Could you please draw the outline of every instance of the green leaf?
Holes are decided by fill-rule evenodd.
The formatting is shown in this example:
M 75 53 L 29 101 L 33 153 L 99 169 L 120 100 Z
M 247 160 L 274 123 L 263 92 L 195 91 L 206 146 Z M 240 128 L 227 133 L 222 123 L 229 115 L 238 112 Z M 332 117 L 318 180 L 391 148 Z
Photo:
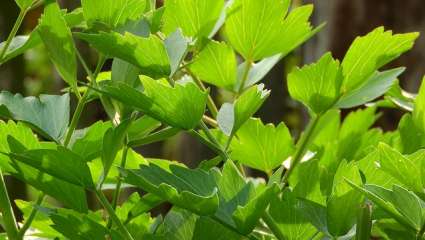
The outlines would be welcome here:
M 9 153 L 9 156 L 15 160 L 23 163 L 55 177 L 76 185 L 89 188 L 93 187 L 92 178 L 88 167 L 84 161 L 80 157 L 69 150 L 59 146 L 57 150 L 53 149 L 37 149 L 16 153 Z M 9 146 L 13 146 L 20 143 L 14 137 L 8 137 Z
M 356 38 L 347 52 L 342 63 L 344 79 L 342 86 L 342 91 L 345 93 L 357 88 L 365 82 L 376 70 L 390 62 L 405 52 L 412 48 L 414 41 L 419 35 L 418 33 L 398 34 L 393 35 L 391 31 L 384 31 L 384 27 L 379 27 L 374 30 L 365 36 Z
M 155 35 L 151 35 L 147 38 L 138 36 L 128 32 L 121 34 L 114 32 L 101 32 L 96 34 L 84 33 L 76 33 L 75 35 L 81 39 L 91 44 L 95 48 L 104 54 L 108 56 L 119 58 L 128 62 L 140 68 L 143 73 L 154 78 L 168 77 L 170 73 L 170 63 L 164 43 Z
M 225 26 L 225 33 L 228 40 L 236 51 L 240 53 L 246 60 L 255 61 L 280 53 L 286 55 L 314 34 L 318 30 L 313 30 L 308 21 L 313 9 L 311 5 L 302 6 L 293 10 L 287 15 L 288 8 L 290 4 L 290 0 L 266 0 L 262 1 L 254 0 L 236 0 L 231 6 L 228 11 Z
M 270 204 L 269 212 L 273 219 L 277 224 L 280 230 L 285 236 L 287 240 L 307 239 L 311 238 L 316 233 L 316 229 L 309 221 L 301 211 L 302 210 L 301 205 L 299 201 L 294 194 L 289 191 L 284 191 L 281 197 L 274 197 Z
M 333 59 L 329 52 L 320 58 L 317 63 L 303 67 L 304 68 L 293 70 L 288 76 L 288 89 L 291 96 L 292 97 L 302 102 L 311 109 L 314 113 L 319 114 L 324 112 L 331 108 L 340 96 L 340 88 L 342 80 L 341 69 L 338 61 Z
M 201 91 L 195 84 L 190 82 L 183 84 L 178 83 L 173 87 L 169 86 L 142 75 L 141 79 L 144 89 L 143 93 L 123 83 L 118 82 L 105 84 L 101 89 L 105 94 L 139 110 L 154 118 L 171 126 L 187 130 L 192 129 L 198 125 L 204 113 L 206 104 L 207 93 Z
M 15 0 L 16 4 L 18 5 L 21 10 L 25 10 L 29 8 L 33 4 L 34 0 Z
M 128 130 L 128 135 L 129 141 L 132 141 L 137 140 L 143 138 L 147 136 L 153 131 L 161 126 L 160 122 L 146 115 L 143 116 L 135 120 L 130 126 Z
M 372 206 L 368 204 L 366 204 L 362 206 L 358 212 L 356 228 L 356 235 L 355 240 L 366 240 L 371 238 L 372 218 Z
M 90 28 L 97 27 L 95 26 L 101 24 L 105 25 L 111 29 L 114 29 L 125 24 L 128 21 L 137 20 L 141 17 L 145 10 L 146 6 L 146 0 L 82 0 L 81 3 L 83 10 L 85 20 L 86 19 L 87 23 Z
M 23 97 L 19 94 L 14 95 L 3 90 L 0 94 L 0 115 L 6 118 L 10 118 L 31 124 L 35 129 L 45 137 L 55 140 L 59 142 L 66 133 L 69 121 L 69 95 L 67 94 L 61 96 L 51 95 L 40 95 L 39 98 L 33 97 Z M 5 111 L 1 111 L 2 108 L 6 108 Z
M 114 230 L 111 231 L 101 224 L 98 219 L 93 219 L 94 217 L 87 215 L 83 215 L 76 213 L 72 211 L 59 209 L 58 210 L 44 209 L 43 208 L 43 212 L 49 216 L 53 223 L 52 228 L 61 233 L 66 237 L 70 239 L 82 240 L 93 239 L 102 239 L 106 238 L 115 239 L 122 239 L 122 236 Z
M 424 202 L 419 199 L 414 193 L 394 184 L 392 194 L 392 203 L 401 214 L 418 229 L 420 229 L 424 222 L 424 214 L 423 207 Z
M 217 42 L 213 40 L 209 40 L 206 45 L 202 50 L 195 58 L 192 63 L 189 67 L 193 74 L 197 77 L 203 81 L 218 87 L 224 88 L 231 91 L 235 91 L 236 77 L 236 69 L 237 65 L 236 58 L 235 54 L 232 48 L 228 46 L 223 42 Z
M 73 88 L 77 88 L 77 71 L 76 50 L 70 29 L 69 29 L 59 6 L 56 1 L 49 1 L 45 8 L 38 27 L 38 32 L 48 52 L 51 59 L 62 78 Z
M 105 133 L 103 140 L 103 146 L 101 159 L 103 164 L 103 172 L 100 181 L 102 184 L 108 174 L 110 169 L 119 150 L 124 146 L 127 136 L 127 132 L 131 124 L 131 120 L 127 119 L 122 122 L 117 126 L 113 128 L 108 129 Z
M 404 226 L 408 229 L 412 229 L 416 230 L 415 227 L 400 214 L 391 203 L 392 194 L 390 190 L 381 187 L 376 185 L 369 185 L 367 184 L 363 187 L 361 187 L 348 180 L 346 180 L 348 184 L 356 190 L 363 194 L 370 200 L 381 208 L 393 218 Z
M 356 184 L 361 184 L 362 182 L 359 171 L 356 165 L 352 162 L 347 164 L 344 160 L 340 165 L 334 177 L 333 186 L 333 190 L 327 202 L 327 222 L 329 233 L 333 236 L 342 236 L 348 233 L 348 231 L 356 224 L 357 211 L 355 210 L 359 209 L 363 199 L 362 195 L 356 191 L 352 189 L 345 179 L 349 179 Z
M 165 8 L 163 19 L 164 24 L 161 30 L 167 35 L 173 32 L 178 28 L 182 29 L 184 35 L 197 38 L 208 37 L 215 25 L 219 17 L 224 6 L 224 0 L 166 0 L 164 4 Z
M 336 104 L 335 107 L 340 108 L 350 108 L 358 106 L 376 99 L 388 91 L 395 82 L 398 76 L 404 72 L 405 68 L 397 68 L 381 72 L 376 72 L 373 74 L 358 88 L 349 92 L 341 97 Z
M 87 208 L 86 195 L 83 188 L 79 187 L 57 178 L 42 172 L 37 169 L 9 158 L 5 155 L 0 155 L 0 162 L 2 171 L 7 173 L 24 182 L 40 190 L 58 200 L 66 206 L 80 212 L 87 212 Z M 25 149 L 39 149 L 41 145 L 29 128 L 20 123 L 16 124 L 10 120 L 7 124 L 0 121 L 0 141 L 6 144 L 0 144 L 0 148 L 1 152 L 5 153 L 25 151 Z M 7 138 L 11 136 L 21 141 L 16 150 L 7 144 Z
M 229 136 L 237 132 L 237 131 L 261 106 L 270 94 L 270 90 L 265 90 L 263 84 L 259 84 L 251 87 L 245 91 L 242 95 L 237 98 L 233 104 L 228 103 L 224 103 L 221 108 L 218 114 L 217 119 L 219 127 L 227 136 Z
M 89 127 L 81 130 L 76 130 L 74 136 L 74 141 L 71 140 L 71 144 L 70 145 L 73 152 L 79 155 L 86 161 L 89 161 L 101 155 L 103 147 L 102 143 L 104 136 L 108 129 L 112 127 L 112 122 L 106 122 L 98 121 Z
M 423 133 L 425 133 L 425 77 L 424 77 L 421 84 L 418 95 L 417 96 L 414 102 L 414 107 L 412 115 L 414 124 L 415 124 L 416 128 L 420 128 L 418 129 Z
M 168 201 L 176 206 L 187 209 L 201 215 L 209 215 L 216 212 L 218 205 L 218 201 L 217 190 L 213 176 L 209 173 L 199 169 L 195 170 L 188 169 L 177 165 L 170 165 L 169 168 L 170 172 L 167 171 L 154 164 L 151 164 L 147 166 L 142 165 L 139 169 L 122 169 L 126 182 L 140 187 L 146 191 L 159 196 L 163 199 Z
M 423 185 L 421 177 L 421 172 L 417 165 L 409 159 L 390 147 L 384 143 L 380 143 L 378 147 L 379 153 L 379 160 L 380 168 L 387 173 L 402 183 L 410 189 L 417 192 L 423 192 Z
M 246 235 L 252 232 L 259 220 L 263 215 L 273 197 L 278 193 L 278 188 L 276 184 L 267 185 L 260 183 L 256 183 L 250 180 L 246 181 L 240 174 L 237 168 L 232 161 L 227 161 L 224 165 L 221 174 L 216 168 L 214 171 L 215 178 L 219 193 L 220 201 L 219 209 L 217 210 L 216 217 L 230 225 L 235 227 L 239 233 Z
M 234 142 L 232 145 L 231 159 L 236 161 L 252 168 L 260 170 L 269 173 L 274 169 L 282 164 L 282 162 L 290 156 L 294 149 L 294 143 L 287 127 L 283 122 L 276 127 L 272 124 L 264 125 L 260 119 L 250 119 L 241 127 L 237 133 L 238 137 L 238 141 Z
M 253 85 L 262 80 L 271 69 L 283 58 L 283 54 L 276 54 L 276 55 L 262 59 L 262 60 L 256 63 L 252 63 L 248 74 L 247 80 L 245 81 L 245 85 L 243 89 L 247 88 Z M 238 89 L 241 87 L 239 86 L 242 81 L 247 62 L 246 61 L 238 65 L 237 72 L 237 83 L 239 83 L 239 85 L 235 87 Z
M 405 114 L 401 119 L 398 126 L 398 130 L 400 137 L 399 141 L 401 153 L 405 154 L 409 154 L 414 152 L 420 149 L 425 147 L 425 132 L 415 123 L 411 114 Z

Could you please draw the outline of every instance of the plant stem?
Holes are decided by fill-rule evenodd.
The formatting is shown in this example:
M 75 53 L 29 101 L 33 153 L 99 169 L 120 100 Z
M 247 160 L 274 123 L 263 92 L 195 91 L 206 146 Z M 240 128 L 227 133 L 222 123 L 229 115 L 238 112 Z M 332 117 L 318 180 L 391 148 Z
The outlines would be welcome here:
M 297 147 L 289 168 L 285 173 L 282 180 L 282 186 L 284 186 L 287 182 L 290 176 L 294 169 L 302 159 L 302 158 L 307 150 L 308 145 L 311 140 L 311 138 L 316 127 L 320 119 L 321 115 L 317 115 L 312 118 L 312 119 L 309 125 L 309 126 L 305 132 L 301 137 L 297 145 Z
M 120 172 L 117 182 L 116 187 L 116 188 L 113 195 L 112 204 L 112 208 L 115 210 L 117 206 L 118 201 L 120 194 L 122 182 L 122 177 Z M 125 167 L 127 159 L 127 155 L 129 148 L 127 144 L 128 144 L 128 141 L 126 140 L 123 148 L 122 157 L 120 167 L 123 168 Z M 112 220 L 110 217 L 107 224 L 107 228 L 110 229 L 112 226 Z
M 252 61 L 250 60 L 246 60 L 246 64 L 245 68 L 240 85 L 238 91 L 238 95 L 242 93 L 244 89 L 246 81 L 247 81 L 251 67 L 252 67 Z
M 9 240 L 19 240 L 18 228 L 15 216 L 14 215 L 9 196 L 6 187 L 1 169 L 0 171 L 0 211 L 1 211 L 4 224 L 4 228 L 6 232 L 7 236 Z
M 216 118 L 218 113 L 218 109 L 213 100 L 210 94 L 208 94 L 207 101 L 207 106 L 213 117 L 214 118 Z M 199 87 L 202 91 L 207 91 L 206 87 L 204 85 L 200 79 L 198 78 L 187 68 L 187 71 L 194 81 Z
M 23 21 L 25 16 L 28 11 L 28 9 L 22 9 L 20 12 L 18 17 L 8 37 L 4 46 L 1 51 L 0 56 L 0 65 L 13 39 L 16 35 Z
M 212 134 L 209 129 L 203 121 L 201 120 L 200 124 L 199 125 L 206 135 L 209 140 L 220 149 L 222 154 L 221 154 L 224 159 L 224 161 L 226 161 L 230 158 L 229 157 L 227 153 L 223 148 L 219 142 L 217 140 Z
M 22 239 L 23 239 L 27 230 L 28 230 L 32 223 L 35 218 L 38 211 L 36 207 L 33 207 L 28 218 L 25 222 L 23 226 L 20 228 L 19 233 L 19 238 Z M 42 192 L 41 191 L 35 203 L 35 205 L 41 205 L 45 197 L 45 194 Z
M 105 209 L 108 213 L 109 216 L 118 228 L 121 233 L 125 239 L 130 240 L 134 240 L 134 239 L 128 231 L 127 229 L 119 219 L 110 203 L 108 201 L 101 190 L 95 189 L 95 192 L 97 197 L 101 204 Z
M 87 102 L 87 99 L 89 95 L 91 89 L 87 87 L 87 89 L 81 98 L 79 98 L 76 109 L 74 113 L 67 133 L 64 142 L 64 146 L 67 147 L 76 128 L 78 123 L 81 116 L 81 114 Z M 105 62 L 106 58 L 102 55 L 100 57 L 97 64 L 96 69 L 94 73 L 91 72 L 84 60 L 79 53 L 79 51 L 76 51 L 77 55 L 81 62 L 81 63 L 87 74 L 90 77 L 91 81 L 90 80 L 91 85 L 97 85 L 96 80 L 97 76 L 101 70 L 103 65 Z M 77 96 L 79 95 L 76 92 Z
M 273 233 L 278 240 L 285 240 L 285 238 L 282 232 L 279 228 L 278 226 L 271 216 L 268 212 L 269 211 L 265 211 L 264 215 L 262 217 L 265 223 Z
M 209 218 L 216 222 L 220 224 L 224 227 L 232 232 L 238 234 L 236 235 L 241 235 L 246 237 L 247 238 L 251 240 L 260 240 L 256 236 L 251 234 L 245 235 L 242 234 L 238 232 L 236 228 L 225 222 L 219 218 L 213 215 L 214 216 L 210 216 Z

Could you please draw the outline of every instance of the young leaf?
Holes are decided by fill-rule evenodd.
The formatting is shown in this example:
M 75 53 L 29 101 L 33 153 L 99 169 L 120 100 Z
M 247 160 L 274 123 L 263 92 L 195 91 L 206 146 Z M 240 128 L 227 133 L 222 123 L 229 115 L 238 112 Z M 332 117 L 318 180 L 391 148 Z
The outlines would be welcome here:
M 311 109 L 314 113 L 319 114 L 326 111 L 332 107 L 339 97 L 340 93 L 340 88 L 342 80 L 342 76 L 340 66 L 338 61 L 333 59 L 330 53 L 326 53 L 316 64 L 306 66 L 300 69 L 296 69 L 288 75 L 288 89 L 291 96 L 296 99 L 302 102 Z
M 44 136 L 59 142 L 67 131 L 69 120 L 69 95 L 67 94 L 61 96 L 51 95 L 40 95 L 39 98 L 31 97 L 23 97 L 19 94 L 14 95 L 3 90 L 0 94 L 0 115 L 6 118 L 10 118 L 28 123 Z
M 365 36 L 356 38 L 347 52 L 342 63 L 344 79 L 342 86 L 342 91 L 345 93 L 357 88 L 362 84 L 378 69 L 398 57 L 405 52 L 412 48 L 414 41 L 419 35 L 418 33 L 398 34 L 393 35 L 391 31 L 384 31 L 384 27 L 379 27 Z
M 77 70 L 76 51 L 71 32 L 67 25 L 62 12 L 56 1 L 49 0 L 46 5 L 38 27 L 38 32 L 49 54 L 50 58 L 53 62 L 62 78 L 73 88 L 77 88 Z
M 363 104 L 373 100 L 379 97 L 388 91 L 397 79 L 398 76 L 404 72 L 405 68 L 397 68 L 381 72 L 376 72 L 373 74 L 358 88 L 351 91 L 341 97 L 336 104 L 335 107 L 340 108 L 349 108 L 359 106 Z
M 232 104 L 228 103 L 224 103 L 221 108 L 218 114 L 217 119 L 219 127 L 227 136 L 229 136 L 237 132 L 238 129 L 258 110 L 269 95 L 270 91 L 264 89 L 264 84 L 260 84 L 251 87 L 247 90 Z
M 100 24 L 106 25 L 109 29 L 114 29 L 125 24 L 128 21 L 134 20 L 138 20 L 141 16 L 145 10 L 146 6 L 146 0 L 82 0 L 81 3 L 83 9 L 84 17 L 87 22 L 88 26 L 91 28 L 95 27 Z
M 405 157 L 401 154 L 384 143 L 380 143 L 378 147 L 379 153 L 379 160 L 380 168 L 408 187 L 414 191 L 419 192 L 423 192 L 423 185 L 421 177 L 421 173 L 419 167 L 413 162 L 409 159 Z
M 187 83 L 183 85 L 178 82 L 173 88 L 145 76 L 142 76 L 141 79 L 144 89 L 143 93 L 123 83 L 115 83 L 111 82 L 101 87 L 105 94 L 139 110 L 154 118 L 171 126 L 187 130 L 192 129 L 198 125 L 205 111 L 207 93 L 203 92 L 193 83 Z
M 238 139 L 232 146 L 231 158 L 236 161 L 252 168 L 260 170 L 269 173 L 283 162 L 294 151 L 294 144 L 288 129 L 283 122 L 276 127 L 271 124 L 264 125 L 260 119 L 250 119 L 237 131 Z
M 218 201 L 217 190 L 213 176 L 209 173 L 199 169 L 197 170 L 193 170 L 175 165 L 170 165 L 169 168 L 170 172 L 154 164 L 147 165 L 141 165 L 139 169 L 122 169 L 122 172 L 125 177 L 126 182 L 140 187 L 146 191 L 157 195 L 166 200 L 179 207 L 187 209 L 201 215 L 209 215 L 215 213 L 218 207 Z
M 166 49 L 163 42 L 156 36 L 152 35 L 146 38 L 137 36 L 131 33 L 127 32 L 120 34 L 116 32 L 101 32 L 96 34 L 84 33 L 78 33 L 76 36 L 89 43 L 95 48 L 106 55 L 119 58 L 128 62 L 140 68 L 143 73 L 154 78 L 168 77 L 170 73 L 170 64 Z
M 237 0 L 230 6 L 225 24 L 225 33 L 227 38 L 235 50 L 239 52 L 246 60 L 254 61 L 280 53 L 286 55 L 315 33 L 312 29 L 308 21 L 313 9 L 311 5 L 299 7 L 290 12 L 288 16 L 286 16 L 290 4 L 290 0 L 266 0 L 262 1 L 254 0 Z
M 164 24 L 162 30 L 167 35 L 173 32 L 178 28 L 182 29 L 184 35 L 197 38 L 208 37 L 215 25 L 219 17 L 224 6 L 224 0 L 166 0 L 164 4 L 165 6 L 165 11 L 163 17 Z
M 202 50 L 195 58 L 193 62 L 189 67 L 193 74 L 203 81 L 209 83 L 218 87 L 224 88 L 231 91 L 235 90 L 236 76 L 236 57 L 234 52 L 232 48 L 228 46 L 223 42 L 217 42 L 213 40 L 209 40 L 205 47 Z

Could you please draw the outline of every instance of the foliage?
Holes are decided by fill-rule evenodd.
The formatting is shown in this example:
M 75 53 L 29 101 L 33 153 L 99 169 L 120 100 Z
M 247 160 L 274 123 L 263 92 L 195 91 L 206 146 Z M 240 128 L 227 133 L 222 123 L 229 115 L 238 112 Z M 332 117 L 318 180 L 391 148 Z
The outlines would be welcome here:
M 412 48 L 418 33 L 394 34 L 380 26 L 367 35 L 355 39 L 341 61 L 326 53 L 314 63 L 292 69 L 287 78 L 289 95 L 307 107 L 310 119 L 308 126 L 298 137 L 282 122 L 274 125 L 253 117 L 273 92 L 260 83 L 273 66 L 320 30 L 324 26 L 312 27 L 309 21 L 313 5 L 291 7 L 291 0 L 165 0 L 164 6 L 157 8 L 154 0 L 81 0 L 81 7 L 71 12 L 61 9 L 55 0 L 45 0 L 43 14 L 33 32 L 25 36 L 16 36 L 16 30 L 0 46 L 0 65 L 40 44 L 44 45 L 57 72 L 67 85 L 64 95 L 24 96 L 3 91 L 0 95 L 0 135 L 0 209 L 2 216 L 0 223 L 5 231 L 1 236 L 13 240 L 35 237 L 43 239 L 120 239 L 215 240 L 268 239 L 425 239 L 425 83 L 415 99 L 404 96 L 397 79 L 404 71 L 404 67 L 380 70 L 387 64 Z M 213 159 L 202 161 L 194 170 L 172 160 L 145 158 L 135 151 L 135 147 L 166 140 L 182 131 L 195 137 L 215 154 Z M 15 201 L 24 217 L 22 224 L 15 220 L 2 175 L 18 178 L 41 193 L 35 202 Z M 396 130 L 386 132 L 372 127 L 379 116 L 382 105 L 406 111 Z M 89 101 L 100 101 L 110 119 L 97 122 L 83 129 L 77 129 L 79 119 Z M 98 52 L 98 66 L 92 71 L 79 51 L 76 39 L 86 43 Z M 211 97 L 209 85 L 232 97 L 226 102 L 216 103 Z M 15 0 L 21 11 L 17 25 L 37 1 Z M 119 203 L 120 192 L 125 186 L 144 191 L 142 195 L 135 193 Z M 170 203 L 171 209 L 162 215 L 154 215 L 152 209 L 164 203 Z M 86 194 L 94 195 L 102 209 L 90 209 Z M 77 79 L 79 61 L 87 75 L 87 83 Z M 107 59 L 112 59 L 112 69 L 101 72 Z M 340 109 L 359 108 L 343 118 Z M 70 110 L 70 100 L 75 97 L 77 104 L 75 111 Z M 113 192 L 112 202 L 104 195 L 107 188 Z M 260 173 L 261 177 L 249 176 L 252 169 Z M 46 195 L 55 200 L 46 202 Z

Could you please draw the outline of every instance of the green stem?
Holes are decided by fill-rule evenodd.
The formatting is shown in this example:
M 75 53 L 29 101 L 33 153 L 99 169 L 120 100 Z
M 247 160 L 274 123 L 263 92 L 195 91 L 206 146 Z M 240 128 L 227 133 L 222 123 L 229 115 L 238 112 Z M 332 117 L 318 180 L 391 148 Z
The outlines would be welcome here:
M 28 9 L 22 9 L 20 12 L 18 17 L 8 37 L 4 46 L 1 51 L 0 56 L 0 65 L 13 39 L 16 35 L 23 21 L 25 16 L 28 11 Z
M 265 223 L 269 228 L 278 240 L 285 240 L 285 238 L 282 232 L 276 223 L 268 212 L 266 211 L 264 215 L 262 217 Z
M 67 133 L 64 142 L 64 146 L 67 147 L 76 128 L 80 118 L 83 110 L 87 102 L 88 97 L 91 90 L 92 89 L 88 88 L 87 89 L 84 93 L 84 95 L 80 98 L 79 98 L 76 109 L 74 113 Z M 90 82 L 92 86 L 97 84 L 96 79 L 101 70 L 103 65 L 105 62 L 106 58 L 102 55 L 100 57 L 97 64 L 96 69 L 94 73 L 91 72 L 84 60 L 80 54 L 79 51 L 76 51 L 77 55 L 87 74 L 90 78 L 91 80 Z
M 122 182 L 122 179 L 121 172 L 117 181 L 116 188 L 113 195 L 112 204 L 112 208 L 115 210 L 117 206 L 118 201 L 120 194 Z M 127 159 L 127 155 L 129 148 L 126 141 L 124 146 L 123 149 L 122 157 L 120 167 L 123 168 L 125 167 Z M 109 230 L 112 226 L 112 220 L 110 217 L 108 221 L 107 227 Z
M 246 60 L 246 64 L 245 68 L 240 85 L 238 90 L 238 94 L 241 94 L 243 92 L 245 85 L 246 82 L 248 78 L 250 70 L 252 66 L 252 61 L 250 60 Z
M 21 227 L 19 231 L 19 235 L 20 239 L 23 239 L 27 230 L 28 230 L 36 216 L 38 209 L 34 206 L 31 211 L 29 216 L 22 227 Z M 41 205 L 45 197 L 45 194 L 41 192 L 38 197 L 35 203 L 35 205 Z
M 134 240 L 134 239 L 120 220 L 116 214 L 113 208 L 106 198 L 101 190 L 95 189 L 95 192 L 97 197 L 101 204 L 105 209 L 108 213 L 109 217 L 111 218 L 113 222 L 118 228 L 118 229 L 126 240 Z
M 308 145 L 311 140 L 314 131 L 320 119 L 321 115 L 317 115 L 313 117 L 309 126 L 299 141 L 294 155 L 291 161 L 290 167 L 289 168 L 285 173 L 282 180 L 282 186 L 284 186 L 287 182 L 291 174 L 295 168 L 299 163 L 307 150 Z
M 207 101 L 207 106 L 213 117 L 216 118 L 218 113 L 218 109 L 213 100 L 210 94 L 208 94 Z M 194 81 L 199 87 L 202 91 L 206 92 L 207 90 L 205 86 L 200 79 L 195 76 L 187 67 L 186 69 L 187 71 Z
M 206 135 L 209 140 L 221 150 L 221 154 L 225 162 L 226 161 L 229 159 L 230 159 L 226 151 L 224 151 L 222 146 L 221 145 L 217 140 L 212 134 L 209 129 L 203 121 L 201 120 L 200 124 L 199 125 Z
M 4 228 L 6 232 L 7 236 L 9 240 L 20 240 L 18 232 L 18 228 L 15 216 L 14 215 L 9 196 L 6 187 L 2 173 L 0 169 L 0 211 L 1 211 L 4 224 Z

